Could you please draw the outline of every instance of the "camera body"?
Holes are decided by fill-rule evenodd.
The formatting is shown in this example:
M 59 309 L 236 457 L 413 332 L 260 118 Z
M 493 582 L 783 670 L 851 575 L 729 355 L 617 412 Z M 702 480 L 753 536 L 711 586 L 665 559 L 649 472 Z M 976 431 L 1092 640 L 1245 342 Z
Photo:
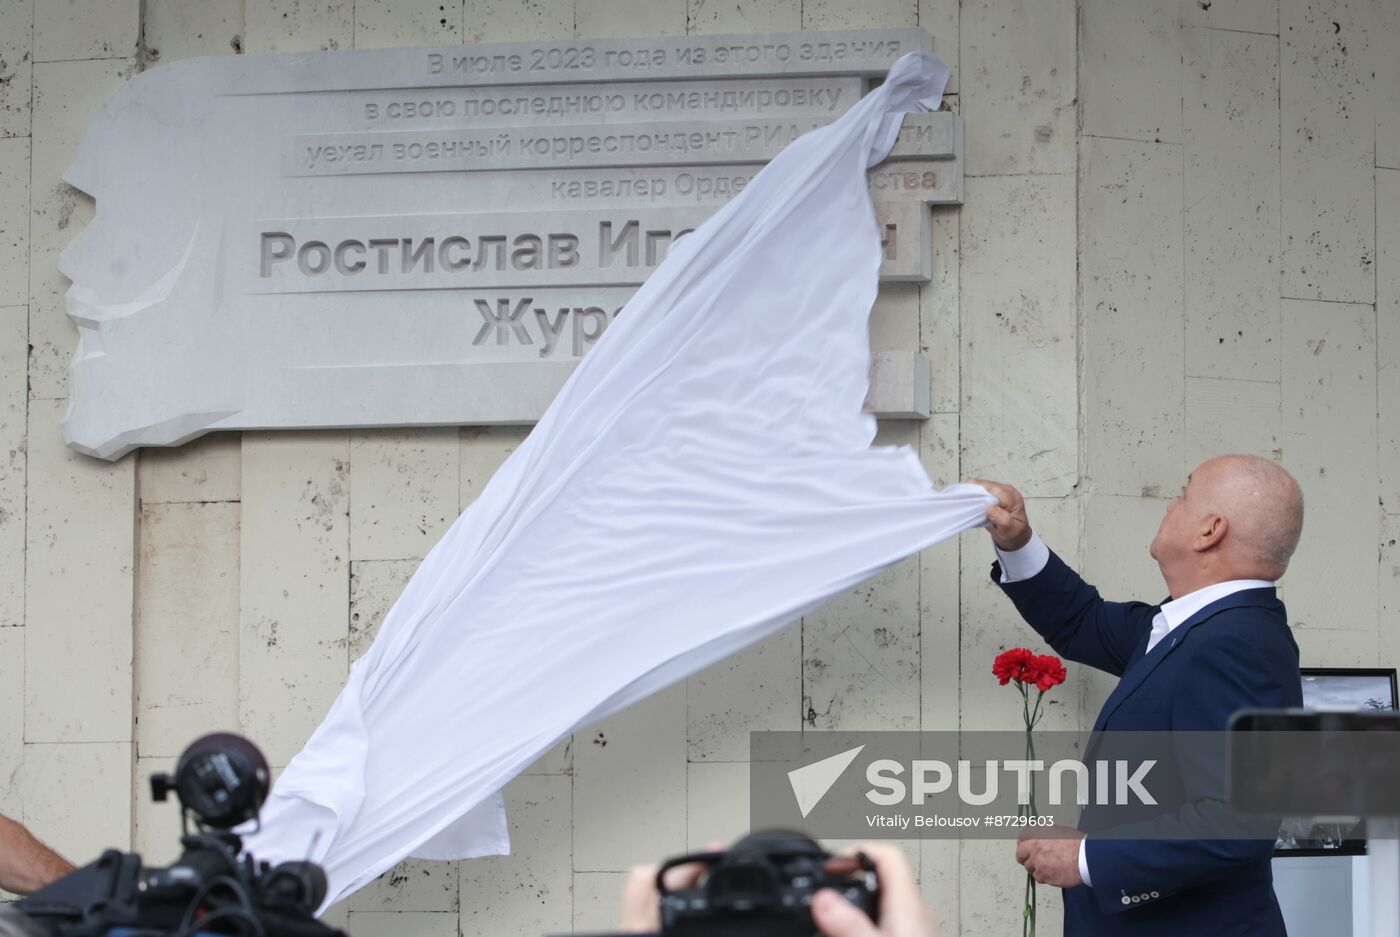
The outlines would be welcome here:
M 182 857 L 166 868 L 144 868 L 139 856 L 108 849 L 100 858 L 17 903 L 17 908 L 44 931 L 57 937 L 100 937 L 129 929 L 143 933 L 178 934 L 237 932 L 327 937 L 338 932 L 314 920 L 316 892 L 324 896 L 324 874 L 312 863 L 295 862 L 272 867 L 238 855 L 240 846 L 233 834 L 184 836 Z
M 242 841 L 232 828 L 255 820 L 270 788 L 270 773 L 262 754 L 247 740 L 231 734 L 214 734 L 199 739 L 184 751 L 173 775 L 152 776 L 153 798 L 161 802 L 171 790 L 179 796 L 185 832 L 181 857 L 167 868 L 146 868 L 138 855 L 108 849 L 96 860 L 16 903 L 16 907 L 40 930 L 56 937 L 100 937 L 130 933 L 184 937 L 209 933 L 253 933 L 271 937 L 330 937 L 341 933 L 315 920 L 314 913 L 326 894 L 325 872 L 312 862 L 287 862 L 274 867 L 242 854 Z M 188 830 L 192 818 L 197 832 Z
M 663 937 L 819 937 L 811 915 L 811 899 L 821 888 L 834 888 L 874 920 L 878 920 L 879 884 L 872 861 L 858 853 L 856 870 L 845 874 L 828 871 L 826 862 L 832 858 L 816 841 L 796 831 L 772 830 L 752 833 L 724 851 L 688 854 L 666 860 L 658 870 L 656 880 Z M 694 888 L 668 890 L 664 878 L 669 869 L 694 862 L 706 866 Z

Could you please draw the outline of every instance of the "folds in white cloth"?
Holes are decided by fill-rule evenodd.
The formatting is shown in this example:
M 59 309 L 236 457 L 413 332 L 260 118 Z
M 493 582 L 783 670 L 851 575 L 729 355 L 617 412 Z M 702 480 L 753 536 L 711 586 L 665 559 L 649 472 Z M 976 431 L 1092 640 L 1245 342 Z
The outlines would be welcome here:
M 833 124 L 806 134 L 784 150 L 738 196 L 674 248 L 580 365 L 537 426 L 419 567 L 322 724 L 280 777 L 247 849 L 271 861 L 311 857 L 326 867 L 330 883 L 327 905 L 353 892 L 407 856 L 452 860 L 510 851 L 501 787 L 574 729 L 606 716 L 760 639 L 904 557 L 984 522 L 991 495 L 970 484 L 934 491 L 914 451 L 871 447 L 876 421 L 861 410 L 869 384 L 868 314 L 876 295 L 881 249 L 864 173 L 892 147 L 904 112 L 937 108 L 948 72 L 938 58 L 919 52 L 899 59 L 884 82 Z

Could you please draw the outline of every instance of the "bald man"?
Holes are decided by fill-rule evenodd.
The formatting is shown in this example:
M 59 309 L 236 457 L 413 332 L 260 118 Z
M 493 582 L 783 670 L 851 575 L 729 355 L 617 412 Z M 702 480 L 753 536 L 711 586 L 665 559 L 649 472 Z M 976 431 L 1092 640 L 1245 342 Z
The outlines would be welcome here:
M 1149 551 L 1158 564 L 1171 598 L 1159 604 L 1109 602 L 1063 563 L 1031 529 L 1022 495 L 1009 485 L 979 480 L 999 501 L 986 512 L 997 557 L 991 574 L 1024 619 L 1062 656 L 1122 678 L 1095 721 L 1094 731 L 1220 731 L 1240 708 L 1301 706 L 1298 650 L 1274 589 L 1297 545 L 1302 530 L 1303 496 L 1294 478 L 1275 463 L 1255 456 L 1232 455 L 1211 459 L 1196 469 L 1166 511 Z M 1020 840 L 1016 859 L 1040 882 L 1063 888 L 1066 937 L 1215 935 L 1287 936 L 1271 882 L 1272 841 L 1170 838 L 1205 817 L 1226 816 L 1221 778 L 1169 777 L 1181 797 L 1142 824 L 1143 840 L 1093 836 L 1114 824 L 1101 808 L 1086 807 L 1078 830 L 1058 830 L 1056 836 Z

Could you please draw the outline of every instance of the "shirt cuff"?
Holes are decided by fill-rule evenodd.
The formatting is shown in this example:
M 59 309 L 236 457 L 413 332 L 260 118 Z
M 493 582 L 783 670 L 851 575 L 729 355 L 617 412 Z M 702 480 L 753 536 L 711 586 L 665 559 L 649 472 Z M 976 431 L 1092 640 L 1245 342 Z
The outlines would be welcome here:
M 1092 887 L 1092 883 L 1090 879 L 1086 850 L 1087 838 L 1081 838 L 1078 855 L 1078 867 L 1081 879 L 1085 886 Z
M 1036 533 L 1032 532 L 1029 542 L 1018 550 L 1004 551 L 993 545 L 1001 565 L 1001 583 L 1016 582 L 1032 578 L 1043 570 L 1048 563 L 1050 552 L 1048 547 Z

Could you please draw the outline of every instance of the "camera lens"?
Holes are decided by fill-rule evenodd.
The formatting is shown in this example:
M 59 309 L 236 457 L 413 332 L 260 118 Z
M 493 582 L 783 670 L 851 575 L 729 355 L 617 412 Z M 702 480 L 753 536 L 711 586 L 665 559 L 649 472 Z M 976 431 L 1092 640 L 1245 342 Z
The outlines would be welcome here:
M 216 733 L 199 738 L 182 753 L 175 773 L 174 786 L 182 804 L 196 816 L 203 825 L 218 829 L 230 829 L 255 817 L 266 798 L 270 787 L 270 772 L 262 753 L 249 740 L 229 733 Z

